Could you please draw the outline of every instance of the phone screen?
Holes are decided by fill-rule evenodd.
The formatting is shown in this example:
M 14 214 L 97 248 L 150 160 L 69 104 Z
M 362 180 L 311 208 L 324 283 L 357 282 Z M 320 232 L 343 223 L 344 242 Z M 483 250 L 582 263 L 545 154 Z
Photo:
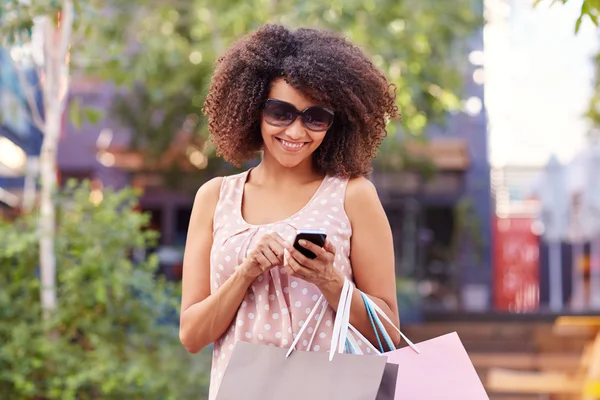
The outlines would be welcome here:
M 325 231 L 321 230 L 299 230 L 294 241 L 293 246 L 301 253 L 307 257 L 313 259 L 317 256 L 312 252 L 301 246 L 298 241 L 302 239 L 309 241 L 321 247 L 324 246 L 327 235 Z

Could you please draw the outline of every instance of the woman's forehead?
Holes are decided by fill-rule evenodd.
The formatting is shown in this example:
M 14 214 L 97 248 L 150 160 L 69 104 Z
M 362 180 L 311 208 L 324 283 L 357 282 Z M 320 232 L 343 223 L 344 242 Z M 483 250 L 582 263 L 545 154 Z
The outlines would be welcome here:
M 294 105 L 298 110 L 302 110 L 312 106 L 320 105 L 289 84 L 283 79 L 279 78 L 272 83 L 268 98 L 271 98 L 287 102 Z

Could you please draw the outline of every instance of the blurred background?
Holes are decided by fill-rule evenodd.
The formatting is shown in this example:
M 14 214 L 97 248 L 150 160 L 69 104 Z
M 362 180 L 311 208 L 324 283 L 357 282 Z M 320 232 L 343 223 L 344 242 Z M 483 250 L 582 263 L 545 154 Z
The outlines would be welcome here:
M 400 316 L 405 332 L 416 341 L 457 330 L 493 399 L 558 398 L 600 398 L 600 321 L 600 106 L 598 4 L 593 0 L 335 0 L 329 1 L 227 0 L 31 1 L 2 0 L 0 11 L 0 253 L 0 399 L 159 399 L 206 398 L 211 349 L 191 357 L 178 345 L 178 307 L 183 254 L 191 208 L 197 187 L 212 177 L 241 171 L 215 157 L 202 109 L 215 60 L 232 41 L 267 22 L 334 29 L 364 49 L 397 87 L 397 102 L 404 119 L 390 124 L 372 175 L 394 233 Z

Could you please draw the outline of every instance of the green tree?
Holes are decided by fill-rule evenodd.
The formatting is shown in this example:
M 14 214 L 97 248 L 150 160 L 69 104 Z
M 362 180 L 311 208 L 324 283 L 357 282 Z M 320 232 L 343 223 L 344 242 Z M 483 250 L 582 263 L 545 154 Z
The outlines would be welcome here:
M 481 7 L 477 0 L 457 0 L 450 2 L 435 0 L 371 0 L 357 1 L 335 0 L 325 3 L 314 0 L 279 1 L 275 0 L 177 0 L 167 1 L 145 0 L 38 0 L 34 2 L 8 0 L 0 3 L 1 35 L 4 45 L 30 49 L 16 66 L 34 123 L 44 135 L 40 164 L 41 178 L 40 207 L 40 253 L 42 305 L 47 314 L 56 308 L 55 221 L 56 157 L 62 117 L 67 109 L 75 122 L 79 121 L 81 112 L 93 121 L 98 117 L 95 113 L 81 109 L 76 101 L 69 102 L 69 85 L 72 70 L 90 74 L 130 89 L 115 105 L 115 115 L 134 132 L 133 146 L 147 150 L 149 155 L 161 156 L 174 134 L 181 131 L 193 136 L 192 142 L 208 156 L 214 153 L 207 141 L 207 126 L 200 114 L 215 59 L 233 40 L 267 22 L 280 22 L 290 26 L 309 26 L 329 28 L 343 33 L 371 54 L 376 65 L 383 69 L 398 88 L 398 104 L 404 117 L 402 126 L 390 125 L 391 137 L 400 128 L 417 136 L 429 122 L 443 122 L 448 111 L 459 108 L 460 66 L 465 61 L 456 59 L 455 51 L 481 22 Z M 23 78 L 23 69 L 28 63 L 39 75 L 33 86 Z M 37 83 L 41 86 L 43 113 L 34 98 Z M 31 37 L 36 28 L 42 41 L 37 43 Z M 42 49 L 35 58 L 35 48 Z M 211 168 L 222 164 L 210 162 Z M 396 149 L 395 144 L 383 148 Z
M 594 90 L 586 115 L 592 124 L 592 130 L 589 135 L 594 139 L 599 139 L 598 129 L 600 126 L 600 52 L 595 54 L 594 61 L 595 69 Z M 600 14 L 600 0 L 583 0 L 580 14 L 575 24 L 575 33 L 579 32 L 581 24 L 585 18 L 589 18 L 597 27 L 599 22 L 598 18 Z M 564 4 L 571 0 L 552 0 L 551 4 L 560 3 Z M 541 3 L 543 0 L 537 0 L 535 4 Z
M 590 133 L 591 138 L 596 139 L 600 139 L 599 131 L 598 130 L 600 126 L 600 53 L 596 53 L 594 60 L 595 69 L 594 86 L 593 94 L 590 100 L 589 106 L 587 111 L 586 116 L 590 121 L 592 125 L 592 130 Z
M 55 206 L 54 196 L 57 180 L 57 150 L 62 127 L 62 116 L 67 106 L 70 81 L 70 49 L 74 42 L 73 33 L 76 4 L 71 0 L 56 1 L 44 0 L 33 2 L 25 2 L 18 0 L 10 0 L 0 3 L 0 37 L 3 45 L 12 48 L 10 59 L 14 62 L 14 70 L 19 79 L 21 91 L 24 95 L 29 109 L 32 124 L 44 135 L 39 164 L 41 188 L 40 192 L 39 239 L 39 257 L 41 281 L 41 304 L 46 318 L 55 310 L 57 302 L 56 290 L 55 223 Z M 41 92 L 43 109 L 40 110 L 37 99 L 37 92 Z M 36 72 L 34 80 L 28 78 L 28 71 Z M 33 40 L 35 32 L 40 40 Z
M 584 0 L 581 4 L 581 9 L 580 14 L 575 23 L 575 33 L 579 32 L 580 27 L 584 19 L 587 18 L 591 21 L 598 27 L 598 20 L 600 13 L 600 0 Z M 536 0 L 534 4 L 536 6 L 541 3 L 560 4 L 564 4 L 574 0 Z
M 416 135 L 420 134 L 428 123 L 443 123 L 449 111 L 460 108 L 461 69 L 467 57 L 456 57 L 465 39 L 482 23 L 481 4 L 473 0 L 440 1 L 436 0 L 374 0 L 358 1 L 336 0 L 325 2 L 314 0 L 232 0 L 212 2 L 202 0 L 159 2 L 139 0 L 115 5 L 110 20 L 96 23 L 81 60 L 87 73 L 128 86 L 131 90 L 115 102 L 114 115 L 136 134 L 131 146 L 144 149 L 157 158 L 169 144 L 174 132 L 179 131 L 191 119 L 194 123 L 193 134 L 199 146 L 204 146 L 209 133 L 200 111 L 206 95 L 214 61 L 232 41 L 268 22 L 279 22 L 292 27 L 304 26 L 327 28 L 343 33 L 369 53 L 377 66 L 383 69 L 398 89 L 398 104 L 403 116 L 402 124 L 389 126 L 391 138 L 398 129 Z M 125 55 L 121 45 L 123 38 L 130 38 L 132 43 Z
M 41 320 L 37 239 L 37 213 L 26 215 L 12 223 L 0 221 L 0 270 L 0 344 L 0 391 L 2 399 L 40 400 L 135 399 L 153 400 L 205 398 L 208 385 L 209 352 L 205 351 L 196 356 L 188 355 L 179 342 L 177 320 L 179 285 L 155 278 L 156 259 L 133 255 L 154 242 L 158 234 L 145 229 L 150 217 L 135 211 L 137 196 L 130 190 L 115 192 L 106 189 L 100 202 L 90 200 L 90 186 L 86 183 L 79 187 L 71 185 L 58 196 L 56 249 L 58 270 L 57 291 L 58 307 L 45 322 Z M 48 336 L 47 328 L 58 335 Z

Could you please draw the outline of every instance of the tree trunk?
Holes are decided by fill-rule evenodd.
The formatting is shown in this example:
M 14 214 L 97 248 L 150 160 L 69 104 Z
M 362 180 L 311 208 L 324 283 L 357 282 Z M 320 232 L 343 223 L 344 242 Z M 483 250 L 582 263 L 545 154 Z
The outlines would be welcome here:
M 60 111 L 55 107 L 46 108 L 46 130 L 41 152 L 40 163 L 41 188 L 40 195 L 40 257 L 41 283 L 42 287 L 41 300 L 42 308 L 46 316 L 56 308 L 57 299 L 56 292 L 55 230 L 55 213 L 54 192 L 56 185 L 56 159 L 58 139 L 60 135 L 60 115 L 55 115 Z
M 23 190 L 22 207 L 25 212 L 30 212 L 34 207 L 36 200 L 37 185 L 37 181 L 39 174 L 39 157 L 28 156 L 27 160 L 25 178 L 24 186 Z
M 42 309 L 46 318 L 57 308 L 56 281 L 55 232 L 55 206 L 54 196 L 57 184 L 57 156 L 58 144 L 62 127 L 62 118 L 66 105 L 66 99 L 69 87 L 69 63 L 68 56 L 72 30 L 73 18 L 73 4 L 71 0 L 64 0 L 58 26 L 54 24 L 52 18 L 48 17 L 43 19 L 44 29 L 44 80 L 43 85 L 45 120 L 44 125 L 44 138 L 40 158 L 40 175 L 41 179 L 40 202 L 40 251 L 41 301 Z

